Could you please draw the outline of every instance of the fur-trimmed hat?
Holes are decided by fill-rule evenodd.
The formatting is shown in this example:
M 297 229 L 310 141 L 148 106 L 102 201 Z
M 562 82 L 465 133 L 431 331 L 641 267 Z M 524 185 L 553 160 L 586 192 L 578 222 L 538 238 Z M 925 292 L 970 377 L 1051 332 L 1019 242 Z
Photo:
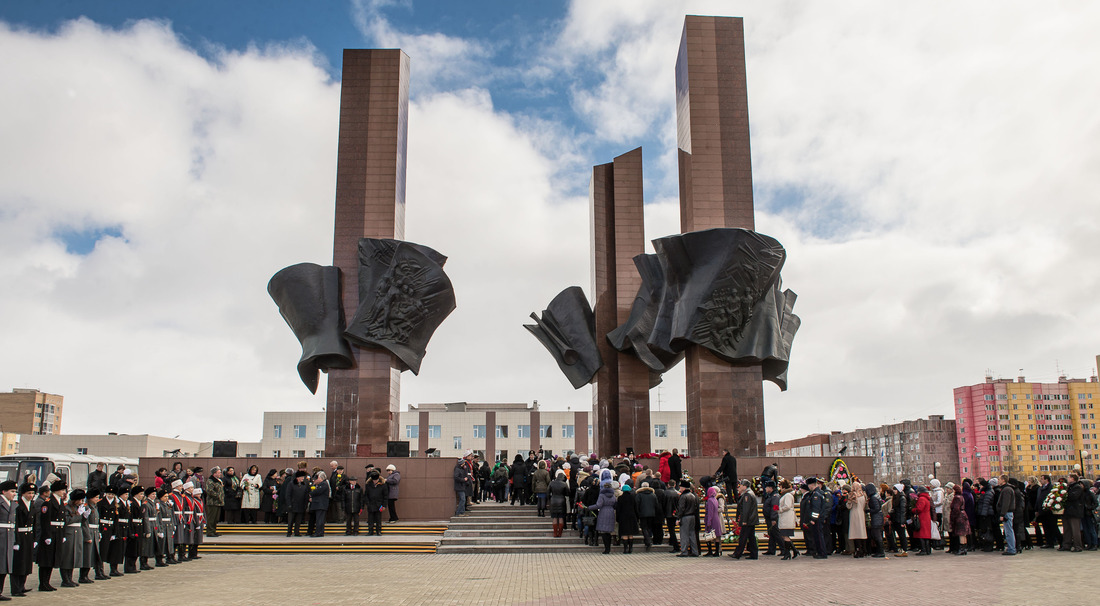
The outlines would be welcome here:
M 133 486 L 129 491 L 129 496 L 134 497 L 132 496 L 143 495 L 144 493 L 144 488 L 140 486 Z
M 70 503 L 86 499 L 86 491 L 82 489 L 74 489 L 69 495 L 69 501 Z
M 37 484 L 27 482 L 22 484 L 19 488 L 18 492 L 21 494 L 28 492 L 37 492 L 38 488 Z
M 53 482 L 50 486 L 50 492 L 66 491 L 68 487 L 66 483 L 61 480 Z
M 14 481 L 10 480 L 6 480 L 0 483 L 0 492 L 11 490 L 18 490 L 18 484 Z

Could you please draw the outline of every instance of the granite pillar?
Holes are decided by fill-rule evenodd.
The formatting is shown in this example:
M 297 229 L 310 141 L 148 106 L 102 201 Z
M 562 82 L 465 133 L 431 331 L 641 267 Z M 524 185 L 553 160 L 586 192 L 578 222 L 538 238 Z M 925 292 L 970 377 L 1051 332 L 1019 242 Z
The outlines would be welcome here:
M 343 63 L 337 169 L 333 263 L 342 272 L 342 301 L 344 310 L 358 309 L 358 240 L 363 237 L 404 239 L 409 66 L 409 57 L 399 50 L 359 50 L 345 49 Z M 386 350 L 353 348 L 357 360 L 354 369 L 329 371 L 326 416 L 326 457 L 355 456 L 385 456 L 387 441 L 397 439 L 396 421 L 400 403 L 400 362 Z
M 731 17 L 686 16 L 676 67 L 677 135 L 682 233 L 721 227 L 754 229 L 753 201 L 743 20 Z M 696 345 L 686 350 L 688 448 L 691 456 L 718 456 L 725 447 L 736 456 L 764 456 L 765 444 L 762 383 L 760 367 L 732 367 Z
M 614 158 L 612 163 L 594 166 L 590 189 L 590 199 L 593 255 L 593 293 L 597 342 L 604 365 L 597 373 L 593 386 L 595 439 L 599 453 L 608 455 L 621 453 L 632 447 L 635 452 L 649 452 L 651 441 L 649 426 L 649 370 L 635 355 L 618 352 L 607 340 L 606 335 L 628 319 L 633 302 L 642 281 L 632 258 L 645 252 L 641 147 Z

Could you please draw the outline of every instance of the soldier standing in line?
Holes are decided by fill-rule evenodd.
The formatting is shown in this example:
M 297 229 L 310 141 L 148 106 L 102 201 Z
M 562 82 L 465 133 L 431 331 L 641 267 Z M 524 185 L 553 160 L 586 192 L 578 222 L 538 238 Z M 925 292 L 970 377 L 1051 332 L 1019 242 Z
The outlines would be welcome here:
M 63 537 L 57 553 L 55 562 L 62 579 L 62 587 L 70 588 L 79 586 L 73 579 L 73 572 L 80 567 L 83 562 L 84 535 L 83 528 L 85 506 L 84 502 L 86 495 L 85 491 L 81 489 L 75 489 L 69 496 L 68 500 L 63 507 L 64 522 Z
M 194 513 L 193 523 L 191 536 L 192 538 L 189 555 L 190 559 L 202 559 L 198 554 L 198 545 L 202 543 L 204 539 L 204 530 L 206 526 L 205 508 L 202 488 L 195 488 L 192 494 Z
M 13 548 L 13 562 L 11 574 L 11 596 L 26 596 L 26 578 L 30 575 L 34 562 L 35 516 L 32 507 L 37 488 L 34 483 L 25 483 L 19 488 L 20 500 L 15 504 L 16 514 L 16 536 Z
M 185 524 L 184 520 L 186 505 L 186 501 L 181 491 L 183 485 L 182 481 L 177 479 L 171 483 L 172 491 L 170 495 L 170 500 L 173 510 L 173 518 L 171 538 L 171 544 L 173 548 L 173 560 L 168 563 L 181 563 L 186 561 L 185 547 L 183 544 L 185 539 L 184 534 Z
M 127 532 L 127 539 L 125 555 L 124 573 L 129 574 L 139 573 L 137 562 L 140 554 L 141 542 L 143 531 L 143 507 L 140 501 L 144 493 L 144 487 L 134 485 L 130 490 L 127 505 L 129 513 L 129 522 Z
M 171 523 L 171 509 L 167 502 L 168 498 L 168 492 L 162 488 L 155 491 L 156 498 L 154 503 L 155 515 L 154 533 L 155 543 L 155 567 L 167 567 L 168 539 Z
M 57 481 L 50 485 L 49 495 L 36 513 L 38 516 L 36 541 L 38 545 L 36 562 L 39 570 L 39 591 L 53 591 L 57 590 L 49 582 L 58 557 L 60 544 L 64 536 L 64 516 L 61 503 L 67 492 L 67 485 L 61 481 Z
M 149 559 L 156 557 L 156 537 L 155 532 L 157 509 L 155 499 L 151 497 L 156 493 L 155 487 L 148 487 L 143 492 L 141 505 L 142 517 L 142 530 L 139 553 L 139 570 L 153 570 L 149 563 Z
M 124 491 L 121 485 L 114 486 L 117 494 L 115 501 L 117 515 L 115 519 L 114 530 L 110 548 L 110 571 L 109 575 L 113 577 L 124 576 L 117 568 L 121 565 L 125 567 L 128 538 L 130 530 L 130 511 L 128 501 L 128 491 Z
M 117 516 L 117 508 L 115 500 L 115 488 L 108 486 L 104 491 L 103 497 L 97 504 L 99 519 L 99 536 L 98 557 L 95 567 L 95 580 L 107 580 L 111 578 L 104 573 L 104 564 L 109 560 L 112 538 L 115 533 L 115 527 Z
M 98 573 L 101 560 L 99 550 L 101 539 L 99 509 L 98 505 L 101 499 L 101 493 L 99 489 L 92 489 L 87 493 L 87 497 L 82 514 L 83 520 L 82 534 L 84 539 L 82 560 L 80 564 L 80 576 L 78 582 L 82 584 L 95 583 L 88 575 L 94 567 Z
M 17 509 L 16 497 L 18 485 L 13 481 L 8 480 L 0 483 L 0 592 L 2 592 L 5 579 L 7 575 L 12 574 L 14 565 Z M 0 595 L 0 601 L 10 601 L 10 597 Z

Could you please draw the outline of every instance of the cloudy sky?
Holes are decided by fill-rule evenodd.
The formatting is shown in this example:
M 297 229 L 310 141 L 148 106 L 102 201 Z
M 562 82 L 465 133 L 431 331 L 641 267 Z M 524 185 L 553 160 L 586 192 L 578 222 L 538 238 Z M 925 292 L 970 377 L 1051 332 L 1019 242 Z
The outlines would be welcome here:
M 64 433 L 148 433 L 197 439 L 258 440 L 263 410 L 321 410 L 326 388 L 311 396 L 294 372 L 300 349 L 264 289 L 273 272 L 296 262 L 331 263 L 341 48 L 401 47 L 412 60 L 406 237 L 446 253 L 459 307 L 435 334 L 419 377 L 403 374 L 402 403 L 451 401 L 530 402 L 556 409 L 590 407 L 590 388 L 575 391 L 522 323 L 568 284 L 591 289 L 587 192 L 591 166 L 642 145 L 648 238 L 678 232 L 673 67 L 685 13 L 744 16 L 757 227 L 787 246 L 784 285 L 797 292 L 802 326 L 792 350 L 789 392 L 765 384 L 768 440 L 952 412 L 952 387 L 981 382 L 985 373 L 1044 381 L 1092 375 L 1100 345 L 1100 216 L 1096 204 L 1100 181 L 1100 3 L 926 2 L 922 3 L 589 1 L 529 3 L 365 0 L 348 4 L 281 2 L 7 2 L 0 9 L 0 363 L 0 390 L 28 386 L 65 395 Z M 677 368 L 652 395 L 654 408 L 683 408 L 683 372 Z

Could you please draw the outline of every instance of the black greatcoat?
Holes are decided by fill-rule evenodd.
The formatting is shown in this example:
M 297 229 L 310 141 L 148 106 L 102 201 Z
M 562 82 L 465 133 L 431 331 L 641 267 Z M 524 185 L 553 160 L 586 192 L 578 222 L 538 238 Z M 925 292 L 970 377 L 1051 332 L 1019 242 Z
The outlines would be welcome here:
M 141 539 L 143 532 L 143 506 L 135 500 L 130 500 L 127 504 L 129 510 L 130 520 L 127 532 L 127 540 L 125 552 L 126 557 L 136 558 L 140 556 Z
M 99 518 L 100 530 L 99 555 L 101 562 L 108 562 L 111 545 L 111 538 L 115 535 L 116 531 L 115 525 L 117 516 L 116 509 L 116 505 L 104 498 L 99 501 L 97 507 Z
M 34 513 L 23 499 L 18 499 L 16 511 L 16 531 L 15 550 L 13 559 L 12 574 L 23 576 L 30 575 L 33 569 L 34 562 L 35 518 Z
M 616 509 L 617 520 L 619 525 L 619 536 L 633 536 L 639 534 L 639 527 L 635 495 L 630 491 L 624 491 L 621 497 L 619 497 Z
M 40 505 L 36 513 L 37 517 L 36 528 L 36 539 L 38 543 L 36 562 L 39 566 L 53 568 L 58 557 L 60 546 L 64 537 L 64 513 L 61 506 L 56 498 L 52 497 Z
M 128 535 L 130 528 L 130 511 L 126 500 L 120 498 L 116 500 L 117 510 L 113 532 L 113 539 L 110 544 L 108 562 L 115 566 L 123 564 L 127 551 Z

